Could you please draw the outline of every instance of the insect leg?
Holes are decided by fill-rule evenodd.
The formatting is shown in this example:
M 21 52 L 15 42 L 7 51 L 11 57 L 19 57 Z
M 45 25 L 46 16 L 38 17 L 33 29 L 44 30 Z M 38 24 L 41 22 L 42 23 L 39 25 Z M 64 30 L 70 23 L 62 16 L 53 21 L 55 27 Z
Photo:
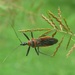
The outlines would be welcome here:
M 30 46 L 29 46 L 27 51 L 26 56 L 28 56 L 30 50 Z
M 28 36 L 24 33 L 22 34 L 29 40 L 30 40 Z
M 32 30 L 31 33 L 31 37 L 34 38 L 33 35 Z
M 48 56 L 51 56 L 49 55 L 44 53 L 39 50 L 39 47 L 36 48 L 38 48 L 38 52 L 41 54 Z
M 39 52 L 39 53 L 47 56 L 51 56 L 40 51 Z
M 35 46 L 35 50 L 37 54 L 38 56 L 39 54 L 39 53 L 37 49 L 36 48 Z
M 39 47 L 37 47 L 38 53 L 39 51 Z

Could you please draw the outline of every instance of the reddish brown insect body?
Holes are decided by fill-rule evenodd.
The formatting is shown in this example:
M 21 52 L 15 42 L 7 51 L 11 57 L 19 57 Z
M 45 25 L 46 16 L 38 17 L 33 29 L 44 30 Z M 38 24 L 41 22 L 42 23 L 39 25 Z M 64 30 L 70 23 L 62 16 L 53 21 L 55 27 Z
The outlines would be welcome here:
M 59 41 L 57 39 L 49 37 L 50 36 L 44 36 L 46 37 L 41 37 L 37 39 L 33 38 L 32 39 L 28 41 L 28 45 L 34 47 L 34 48 L 37 47 L 41 47 L 50 46 L 57 43 Z
M 27 41 L 29 42 L 25 43 L 26 42 L 19 44 L 23 46 L 28 45 L 29 46 L 27 52 L 26 56 L 27 56 L 30 50 L 30 47 L 33 47 L 35 50 L 38 56 L 39 54 L 39 47 L 44 47 L 53 45 L 57 43 L 58 41 L 58 40 L 49 36 L 40 37 L 36 39 L 34 38 L 33 37 L 33 33 L 31 31 L 31 35 L 32 39 L 30 40 L 28 36 L 24 33 L 23 32 L 24 36 L 29 40 Z M 37 48 L 37 49 L 36 50 L 36 48 Z

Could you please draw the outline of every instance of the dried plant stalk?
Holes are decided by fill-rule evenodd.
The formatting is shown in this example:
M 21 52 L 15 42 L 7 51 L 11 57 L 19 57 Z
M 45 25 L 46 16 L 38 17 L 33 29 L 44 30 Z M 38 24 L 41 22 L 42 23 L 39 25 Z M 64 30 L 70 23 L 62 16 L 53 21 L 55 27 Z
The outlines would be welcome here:
M 58 15 L 59 19 L 62 19 L 61 12 L 60 8 L 58 8 Z
M 68 30 L 68 31 L 72 33 L 72 32 L 69 27 L 65 19 L 63 19 Z
M 66 48 L 67 50 L 70 43 L 72 36 L 72 34 L 69 39 L 67 44 Z
M 49 33 L 53 31 L 54 30 L 48 30 L 47 32 L 43 33 L 40 37 L 48 35 Z M 53 38 L 56 34 L 58 32 L 56 31 L 55 31 L 52 35 Z
M 72 52 L 73 52 L 75 48 L 75 44 L 74 44 L 71 49 L 71 51 L 70 49 L 66 56 L 67 57 L 69 57 Z
M 52 55 L 52 56 L 56 56 L 54 55 L 56 54 L 58 50 L 61 45 L 62 41 L 63 43 L 64 36 L 63 36 L 60 42 L 59 42 L 57 47 L 56 48 L 56 49 Z
M 48 31 L 39 36 L 40 37 L 46 36 L 48 34 L 53 30 L 48 30 Z
M 53 38 L 56 34 L 58 32 L 56 31 L 55 31 L 52 35 Z
M 51 31 L 51 29 L 49 28 L 39 28 L 35 29 L 31 29 L 23 30 L 19 30 L 19 32 L 26 32 L 37 31 L 49 31 L 47 30 Z
M 58 28 L 54 22 L 51 16 L 48 14 L 50 20 L 55 27 L 57 30 Z
M 50 10 L 49 13 L 55 20 L 56 18 L 56 20 L 61 26 L 62 27 L 67 31 L 67 29 L 64 25 L 59 18 L 57 18 Z M 61 28 L 60 29 L 61 31 Z
M 55 25 L 56 24 L 54 24 L 47 18 L 42 14 L 42 18 L 46 20 L 54 29 L 56 28 Z
M 61 21 L 62 21 L 61 18 L 62 20 L 60 8 L 58 8 L 58 17 L 60 20 Z M 61 24 L 58 26 L 60 26 L 60 30 L 63 30 L 63 28 Z
M 61 33 L 64 33 L 65 36 L 67 34 L 71 36 L 70 36 L 67 44 L 66 49 L 69 47 L 70 42 L 72 40 L 73 42 L 75 42 L 75 40 L 74 39 L 72 39 L 72 36 L 74 36 L 75 37 L 75 34 L 71 30 L 67 23 L 66 20 L 62 18 L 62 16 L 61 16 L 61 11 L 60 11 L 60 8 L 58 8 L 58 16 L 54 15 L 51 11 L 48 12 L 49 19 L 43 15 L 42 15 L 43 19 L 45 19 L 54 28 L 50 32 L 55 30 L 56 32 L 52 34 L 52 37 L 54 37 L 56 35 L 56 33 L 61 32 Z M 58 48 L 61 46 L 61 44 L 64 38 L 63 36 L 52 56 L 54 56 L 58 50 Z M 69 56 L 69 54 L 71 54 L 74 48 L 74 46 L 72 47 L 72 49 L 69 51 L 69 53 L 66 55 Z M 59 23 L 59 25 L 56 25 L 56 23 L 55 22 L 54 19 L 56 20 L 56 22 L 58 22 Z M 43 35 L 45 35 L 49 33 L 49 31 L 46 32 Z M 64 20 L 64 23 L 61 21 Z M 64 23 L 66 23 L 64 24 Z

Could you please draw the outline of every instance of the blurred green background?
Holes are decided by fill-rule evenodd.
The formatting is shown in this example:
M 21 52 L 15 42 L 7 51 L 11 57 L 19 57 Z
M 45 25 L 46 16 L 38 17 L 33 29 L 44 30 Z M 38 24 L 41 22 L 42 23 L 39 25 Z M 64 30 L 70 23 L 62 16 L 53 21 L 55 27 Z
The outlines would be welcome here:
M 57 12 L 59 6 L 62 12 L 62 16 L 67 20 L 69 26 L 74 33 L 75 31 L 74 25 L 75 23 L 75 0 L 0 0 L 0 75 L 75 75 L 75 66 L 74 68 L 75 62 L 75 56 L 74 58 L 75 53 L 73 52 L 67 59 L 66 56 L 67 52 L 69 51 L 73 44 L 73 42 L 72 41 L 68 50 L 64 49 L 66 48 L 66 43 L 69 36 L 67 35 L 64 40 L 56 55 L 57 56 L 51 57 L 43 55 L 39 54 L 41 55 L 37 56 L 33 48 L 31 48 L 31 50 L 28 56 L 26 57 L 25 55 L 27 50 L 27 46 L 25 47 L 20 47 L 17 49 L 12 53 L 11 53 L 15 47 L 17 47 L 20 43 L 15 34 L 11 26 L 12 25 L 13 25 L 19 37 L 23 42 L 26 41 L 27 43 L 27 39 L 23 36 L 23 34 L 17 31 L 23 29 L 27 30 L 25 29 L 46 28 L 51 28 L 51 27 L 46 21 L 42 19 L 41 14 L 47 15 L 48 10 L 52 11 L 56 16 L 58 12 L 58 10 Z M 49 47 L 40 48 L 40 50 L 44 52 L 49 54 L 53 53 L 55 48 L 57 45 L 56 43 L 56 45 Z M 36 38 L 43 33 L 45 32 L 43 31 L 39 32 L 39 31 L 35 32 L 34 33 L 34 37 Z M 60 34 L 56 36 L 55 36 L 59 41 L 63 35 L 64 34 Z M 27 35 L 31 38 L 30 34 L 31 33 L 27 32 Z M 9 56 L 4 62 L 4 60 L 9 54 Z

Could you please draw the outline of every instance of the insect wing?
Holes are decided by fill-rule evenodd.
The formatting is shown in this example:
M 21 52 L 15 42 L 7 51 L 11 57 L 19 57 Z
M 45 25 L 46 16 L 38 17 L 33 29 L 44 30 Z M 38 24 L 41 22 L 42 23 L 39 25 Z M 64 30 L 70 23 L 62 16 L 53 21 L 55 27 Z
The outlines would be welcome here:
M 50 46 L 57 43 L 59 41 L 57 39 L 48 37 L 42 37 L 44 38 L 39 38 L 38 41 L 38 45 L 39 47 L 46 46 Z

